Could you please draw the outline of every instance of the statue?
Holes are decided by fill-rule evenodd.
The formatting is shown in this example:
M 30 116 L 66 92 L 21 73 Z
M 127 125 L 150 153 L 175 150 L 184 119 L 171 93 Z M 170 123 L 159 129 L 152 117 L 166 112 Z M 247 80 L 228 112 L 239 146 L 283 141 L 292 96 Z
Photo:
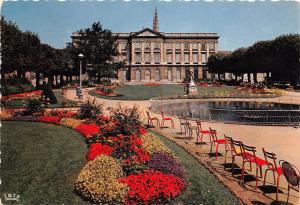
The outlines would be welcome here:
M 192 70 L 190 73 L 190 79 L 188 85 L 188 90 L 187 94 L 190 95 L 198 95 L 198 92 L 197 87 L 194 81 L 193 74 Z

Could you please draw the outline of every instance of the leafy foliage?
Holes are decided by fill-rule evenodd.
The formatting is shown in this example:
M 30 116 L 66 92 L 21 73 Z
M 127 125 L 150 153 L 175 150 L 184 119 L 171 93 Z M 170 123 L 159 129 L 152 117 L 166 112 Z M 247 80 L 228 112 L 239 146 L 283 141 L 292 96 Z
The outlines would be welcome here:
M 82 119 L 86 119 L 86 118 L 95 120 L 100 116 L 103 114 L 103 109 L 102 105 L 99 105 L 93 104 L 88 101 L 88 102 L 81 105 L 78 114 L 78 118 Z

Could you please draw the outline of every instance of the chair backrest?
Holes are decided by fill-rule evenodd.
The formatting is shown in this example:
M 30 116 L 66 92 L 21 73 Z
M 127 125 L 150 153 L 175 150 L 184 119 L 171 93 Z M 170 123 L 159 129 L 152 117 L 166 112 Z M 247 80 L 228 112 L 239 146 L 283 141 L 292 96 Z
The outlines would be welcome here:
M 231 152 L 233 152 L 232 139 L 232 137 L 229 137 L 224 134 L 225 142 L 226 140 L 225 149 L 227 150 L 231 150 Z
M 269 168 L 277 170 L 278 167 L 276 161 L 277 157 L 276 159 L 276 154 L 269 152 L 268 152 L 263 148 L 262 148 L 265 159 L 267 161 L 267 165 Z
M 282 161 L 281 159 L 282 164 L 281 162 L 282 171 L 288 183 L 291 188 L 297 191 L 299 191 L 299 186 L 300 174 L 298 169 L 293 165 L 286 161 Z
M 242 142 L 240 141 L 235 140 L 231 139 L 231 142 L 232 150 L 235 154 L 236 155 L 240 156 L 242 153 Z
M 150 115 L 150 114 L 147 110 L 146 112 L 149 119 L 151 118 Z
M 185 124 L 188 128 L 189 130 L 191 126 L 191 122 L 189 122 L 189 121 L 186 117 L 184 120 L 185 120 Z
M 161 111 L 162 118 L 165 118 L 164 115 L 165 114 Z
M 210 127 L 209 126 L 210 133 L 209 134 L 211 137 L 213 141 L 217 141 L 218 140 L 217 137 L 217 131 L 213 129 Z
M 203 130 L 202 131 L 201 121 L 200 120 L 196 120 L 196 123 L 199 131 L 202 132 Z
M 251 155 L 247 155 L 249 154 L 253 155 L 250 157 L 256 159 L 256 147 L 252 146 L 244 145 L 246 144 L 242 143 L 242 154 L 243 158 L 246 157 L 246 158 Z

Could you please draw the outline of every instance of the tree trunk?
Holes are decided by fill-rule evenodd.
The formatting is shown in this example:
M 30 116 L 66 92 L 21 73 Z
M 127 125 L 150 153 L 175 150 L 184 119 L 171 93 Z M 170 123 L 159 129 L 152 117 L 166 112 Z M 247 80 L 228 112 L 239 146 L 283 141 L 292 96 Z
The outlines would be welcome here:
M 17 78 L 20 79 L 21 79 L 22 75 L 21 69 L 18 69 L 17 72 Z
M 39 89 L 40 87 L 40 72 L 38 71 L 36 71 L 36 89 Z
M 235 77 L 235 82 L 239 81 L 237 79 L 237 73 L 234 73 Z
M 241 80 L 243 83 L 244 79 L 244 72 L 241 76 Z
M 255 83 L 259 82 L 257 80 L 257 73 L 255 71 L 253 74 L 254 83 Z
M 60 74 L 60 86 L 63 87 L 64 85 L 64 83 L 63 74 Z
M 248 77 L 248 83 L 252 82 L 251 81 L 251 73 L 247 73 Z
M 58 87 L 58 75 L 55 75 L 55 86 Z
M 51 74 L 50 73 L 49 79 L 51 88 L 53 88 L 53 83 L 54 79 L 52 78 L 55 77 Z

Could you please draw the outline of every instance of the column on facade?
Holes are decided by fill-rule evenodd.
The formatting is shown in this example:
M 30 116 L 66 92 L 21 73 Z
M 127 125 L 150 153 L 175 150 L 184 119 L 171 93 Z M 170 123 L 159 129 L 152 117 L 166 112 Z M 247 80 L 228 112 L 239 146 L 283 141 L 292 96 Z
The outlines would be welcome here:
M 199 79 L 203 79 L 203 70 L 202 65 L 202 61 L 201 57 L 202 59 L 201 50 L 201 43 L 198 43 L 198 66 L 199 64 L 198 71 L 198 77 Z
M 182 42 L 180 43 L 181 47 L 181 64 L 184 64 L 184 43 Z
M 189 44 L 190 45 L 189 48 L 189 53 L 190 51 L 189 58 L 189 63 L 192 64 L 193 64 L 193 52 L 192 51 L 193 47 L 192 49 L 193 46 L 191 41 Z
M 206 43 L 206 63 L 207 65 L 207 61 L 209 56 L 209 45 L 210 44 Z M 206 73 L 207 79 L 211 79 L 211 77 L 210 73 L 206 70 Z
M 133 41 L 131 41 L 131 62 L 134 63 L 135 61 L 135 55 L 134 48 L 135 46 Z
M 136 79 L 136 69 L 137 68 L 133 67 L 130 69 L 131 81 L 135 81 Z
M 160 62 L 161 64 L 165 61 L 164 58 L 165 60 L 165 55 L 166 51 L 165 48 L 165 44 L 162 42 L 160 42 Z
M 150 42 L 150 57 L 151 59 L 150 60 L 151 64 L 154 64 L 154 46 L 153 42 Z
M 144 51 L 144 42 L 141 42 L 141 64 L 144 64 L 145 61 L 144 56 L 145 56 Z
M 182 67 L 180 68 L 181 72 L 181 79 L 184 80 L 185 78 L 186 73 L 185 72 L 185 67 Z
M 175 53 L 175 44 L 176 43 L 172 42 L 172 64 L 176 64 Z

